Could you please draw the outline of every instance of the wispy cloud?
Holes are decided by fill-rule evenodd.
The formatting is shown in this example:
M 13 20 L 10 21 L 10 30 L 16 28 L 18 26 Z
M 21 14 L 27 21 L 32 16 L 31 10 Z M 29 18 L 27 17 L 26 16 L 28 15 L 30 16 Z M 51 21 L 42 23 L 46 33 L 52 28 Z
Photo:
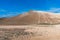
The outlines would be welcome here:
M 8 10 L 0 9 L 0 12 L 6 12 Z
M 10 12 L 1 16 L 2 17 L 11 17 L 16 16 L 20 14 L 19 12 Z
M 49 8 L 51 9 L 47 10 L 49 12 L 60 13 L 60 8 Z

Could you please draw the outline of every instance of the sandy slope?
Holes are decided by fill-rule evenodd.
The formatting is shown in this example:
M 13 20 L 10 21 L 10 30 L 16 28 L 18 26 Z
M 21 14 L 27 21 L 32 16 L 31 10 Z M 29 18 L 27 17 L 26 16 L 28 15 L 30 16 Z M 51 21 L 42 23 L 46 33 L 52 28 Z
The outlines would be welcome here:
M 4 24 L 7 25 L 20 25 L 33 24 L 59 24 L 60 22 L 60 16 L 56 14 L 47 12 L 40 11 L 36 11 L 32 10 L 34 11 L 30 11 L 20 15 L 10 18 L 0 18 L 0 26 L 1 24 L 4 25 Z

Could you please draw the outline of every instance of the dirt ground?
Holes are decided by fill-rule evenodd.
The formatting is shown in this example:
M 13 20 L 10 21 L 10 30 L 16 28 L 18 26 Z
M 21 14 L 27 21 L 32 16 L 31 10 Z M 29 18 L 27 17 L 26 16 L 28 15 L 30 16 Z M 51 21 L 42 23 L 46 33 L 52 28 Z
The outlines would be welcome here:
M 15 26 L 9 25 L 11 26 L 5 26 L 7 25 L 3 26 L 1 24 L 0 29 L 0 40 L 60 40 L 60 25 L 25 25 Z

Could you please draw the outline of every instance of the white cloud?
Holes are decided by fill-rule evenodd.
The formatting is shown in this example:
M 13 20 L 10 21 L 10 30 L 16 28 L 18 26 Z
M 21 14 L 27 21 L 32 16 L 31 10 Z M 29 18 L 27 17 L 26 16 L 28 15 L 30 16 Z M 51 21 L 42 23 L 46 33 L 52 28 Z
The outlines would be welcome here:
M 51 9 L 47 10 L 49 12 L 60 13 L 60 8 L 49 8 Z

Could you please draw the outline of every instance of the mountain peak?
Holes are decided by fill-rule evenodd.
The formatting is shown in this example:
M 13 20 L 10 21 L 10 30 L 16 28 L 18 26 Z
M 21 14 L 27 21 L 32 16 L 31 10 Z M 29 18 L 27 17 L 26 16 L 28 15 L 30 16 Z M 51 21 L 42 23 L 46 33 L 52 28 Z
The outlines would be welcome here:
M 52 12 L 48 12 L 39 10 L 30 10 L 30 12 L 34 12 L 41 13 L 50 13 Z

